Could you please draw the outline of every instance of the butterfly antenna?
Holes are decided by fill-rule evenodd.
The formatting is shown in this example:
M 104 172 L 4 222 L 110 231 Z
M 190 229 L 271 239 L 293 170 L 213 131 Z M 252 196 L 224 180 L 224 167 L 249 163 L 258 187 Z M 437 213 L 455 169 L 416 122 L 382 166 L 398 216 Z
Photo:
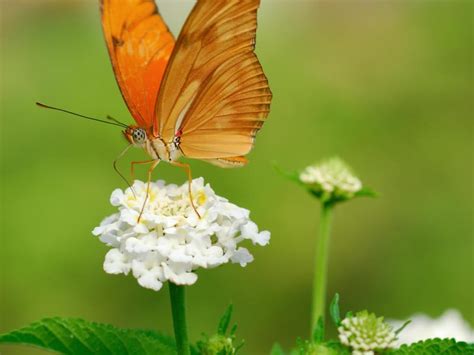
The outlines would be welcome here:
M 128 127 L 127 125 L 121 122 L 115 118 L 109 115 L 106 116 L 107 119 L 112 121 L 122 126 L 127 127 Z
M 112 125 L 118 126 L 123 128 L 127 128 L 128 126 L 127 125 L 115 120 L 112 120 L 115 122 L 111 122 L 106 120 L 99 119 L 94 117 L 87 116 L 73 112 L 68 110 L 55 107 L 43 104 L 39 102 L 36 102 L 36 105 L 43 108 L 50 109 L 66 113 L 83 118 Z

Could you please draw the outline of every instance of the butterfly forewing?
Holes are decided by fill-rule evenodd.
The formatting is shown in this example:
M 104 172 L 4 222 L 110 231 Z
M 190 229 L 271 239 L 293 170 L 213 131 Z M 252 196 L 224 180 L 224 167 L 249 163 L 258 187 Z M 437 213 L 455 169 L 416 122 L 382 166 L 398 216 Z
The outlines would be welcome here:
M 125 101 L 132 115 L 139 126 L 145 128 L 150 128 L 154 126 L 156 120 L 155 111 L 155 106 L 161 82 L 174 45 L 174 39 L 161 17 L 153 0 L 101 0 L 102 25 L 115 75 Z
M 176 136 L 180 136 L 180 148 L 186 157 L 213 160 L 246 155 L 252 147 L 255 135 L 262 125 L 268 114 L 272 95 L 261 66 L 254 52 L 259 0 L 199 0 L 193 9 L 179 37 L 165 74 L 156 105 L 157 119 L 154 132 L 166 141 L 171 141 Z M 233 161 L 245 162 L 241 159 Z

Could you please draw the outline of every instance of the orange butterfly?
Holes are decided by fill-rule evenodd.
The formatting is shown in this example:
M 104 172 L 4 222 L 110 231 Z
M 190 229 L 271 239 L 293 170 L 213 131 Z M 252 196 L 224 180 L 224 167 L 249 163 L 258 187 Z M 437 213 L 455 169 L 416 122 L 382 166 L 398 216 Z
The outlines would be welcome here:
M 247 161 L 244 157 L 252 148 L 256 132 L 260 129 L 269 112 L 272 95 L 261 66 L 254 52 L 259 0 L 199 0 L 188 18 L 176 43 L 161 17 L 153 0 L 101 0 L 102 24 L 115 75 L 125 101 L 137 125 L 128 127 L 123 133 L 130 143 L 143 148 L 156 162 L 163 160 L 173 163 L 181 156 L 203 160 L 225 167 L 243 166 Z
M 268 116 L 272 94 L 261 66 L 254 52 L 257 22 L 257 10 L 261 0 L 198 0 L 187 20 L 176 43 L 160 15 L 153 0 L 101 0 L 102 24 L 108 49 L 117 81 L 125 101 L 137 125 L 128 126 L 123 134 L 131 144 L 145 149 L 152 159 L 141 163 L 151 163 L 150 173 L 161 160 L 187 169 L 190 178 L 190 165 L 176 162 L 181 156 L 204 160 L 222 167 L 237 167 L 247 164 L 245 156 L 252 148 L 256 134 Z
M 123 133 L 132 146 L 142 147 L 153 158 L 144 162 L 132 162 L 132 176 L 134 164 L 151 163 L 148 175 L 150 181 L 152 171 L 161 160 L 186 169 L 191 181 L 190 165 L 176 161 L 181 157 L 203 160 L 222 167 L 237 167 L 247 164 L 245 156 L 253 147 L 255 136 L 268 116 L 272 94 L 261 66 L 254 52 L 257 22 L 257 10 L 261 0 L 198 0 L 187 20 L 176 42 L 160 15 L 154 0 L 100 0 L 102 25 L 115 76 L 123 97 L 137 125 L 126 126 L 118 122 L 109 123 L 127 127 Z

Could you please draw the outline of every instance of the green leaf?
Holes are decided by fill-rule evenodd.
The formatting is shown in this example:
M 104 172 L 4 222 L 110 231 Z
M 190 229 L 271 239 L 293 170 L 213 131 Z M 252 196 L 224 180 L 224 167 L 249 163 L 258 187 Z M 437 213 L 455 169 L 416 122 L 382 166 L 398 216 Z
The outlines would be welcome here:
M 233 354 L 236 354 L 243 348 L 245 344 L 245 340 L 241 340 L 241 342 L 237 345 L 235 349 L 235 353 Z
M 358 191 L 353 195 L 356 197 L 379 197 L 378 193 L 371 189 L 367 187 L 364 187 Z
M 279 343 L 275 343 L 272 348 L 270 355 L 285 355 L 285 353 Z
M 238 325 L 236 324 L 234 324 L 231 329 L 229 333 L 230 338 L 231 337 L 234 337 L 237 329 L 238 327 Z
M 299 178 L 299 173 L 295 171 L 291 171 L 291 172 L 283 170 L 283 169 L 278 166 L 276 162 L 272 162 L 274 163 L 272 164 L 275 170 L 281 175 L 289 180 L 297 183 L 301 185 L 303 185 Z
M 407 325 L 411 323 L 411 320 L 407 320 L 401 327 L 396 330 L 395 329 L 395 334 L 398 335 Z
M 330 314 L 333 321 L 337 328 L 339 326 L 341 322 L 339 304 L 339 295 L 340 294 L 336 293 L 330 305 Z
M 0 344 L 18 344 L 31 345 L 65 354 L 165 354 L 176 354 L 176 349 L 174 339 L 154 331 L 131 329 L 121 329 L 110 325 L 91 322 L 80 319 L 55 317 L 41 320 L 23 328 L 0 335 Z
M 219 322 L 217 333 L 220 335 L 225 335 L 227 331 L 231 318 L 233 311 L 233 306 L 231 303 L 226 309 Z
M 391 350 L 385 353 L 387 354 L 394 355 L 412 355 L 425 354 L 448 355 L 470 355 L 474 354 L 474 344 L 469 344 L 465 342 L 458 342 L 454 339 L 442 339 L 436 338 L 434 339 L 429 339 L 408 345 L 403 345 L 398 349 Z
M 326 343 L 325 344 L 326 347 L 331 349 L 337 353 L 339 355 L 349 355 L 352 353 L 351 352 L 348 347 L 345 346 L 338 341 L 331 340 Z
M 319 344 L 312 342 L 299 339 L 297 342 L 297 346 L 298 348 L 296 352 L 292 351 L 291 355 L 295 354 L 302 355 L 350 355 L 350 352 L 346 351 L 347 349 L 344 348 L 339 344 L 335 342 L 334 343 L 328 342 L 330 343 L 319 343 Z
M 340 355 L 337 351 L 325 345 L 321 344 L 313 344 L 309 349 L 309 351 L 301 354 L 303 355 Z
M 191 355 L 203 355 L 200 352 L 199 348 L 198 348 L 197 344 L 195 345 L 191 344 L 190 347 Z
M 313 335 L 313 342 L 316 344 L 322 343 L 324 340 L 325 330 L 323 317 L 321 316 L 320 316 L 317 321 L 312 335 Z

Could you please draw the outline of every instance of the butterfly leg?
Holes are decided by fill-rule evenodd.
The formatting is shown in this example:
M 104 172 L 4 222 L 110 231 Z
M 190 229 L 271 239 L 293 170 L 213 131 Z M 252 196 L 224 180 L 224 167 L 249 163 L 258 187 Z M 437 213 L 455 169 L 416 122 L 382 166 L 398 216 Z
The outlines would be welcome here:
M 200 220 L 202 218 L 201 217 L 195 206 L 193 199 L 192 192 L 192 177 L 191 168 L 189 164 L 182 163 L 174 161 L 175 162 L 171 162 L 171 166 L 172 165 L 183 168 L 186 172 L 188 177 L 188 187 L 190 202 L 193 209 Z
M 157 160 L 154 159 L 150 159 L 152 160 L 140 161 L 132 161 L 131 164 L 131 176 L 133 182 L 135 179 L 135 165 L 139 165 L 148 164 L 153 162 Z
M 138 223 L 139 223 L 148 199 L 149 198 L 151 182 L 152 173 L 161 160 L 153 160 L 151 165 L 149 169 L 148 170 L 148 178 L 147 183 L 146 196 L 139 215 L 138 219 Z M 137 162 L 140 163 L 145 163 L 143 162 Z
M 134 195 L 135 196 L 136 196 L 135 192 L 131 184 L 130 183 L 120 171 L 119 171 L 117 163 L 125 154 L 132 146 L 133 145 L 128 145 L 117 157 L 113 162 L 113 167 L 117 174 L 124 180 L 131 190 Z

